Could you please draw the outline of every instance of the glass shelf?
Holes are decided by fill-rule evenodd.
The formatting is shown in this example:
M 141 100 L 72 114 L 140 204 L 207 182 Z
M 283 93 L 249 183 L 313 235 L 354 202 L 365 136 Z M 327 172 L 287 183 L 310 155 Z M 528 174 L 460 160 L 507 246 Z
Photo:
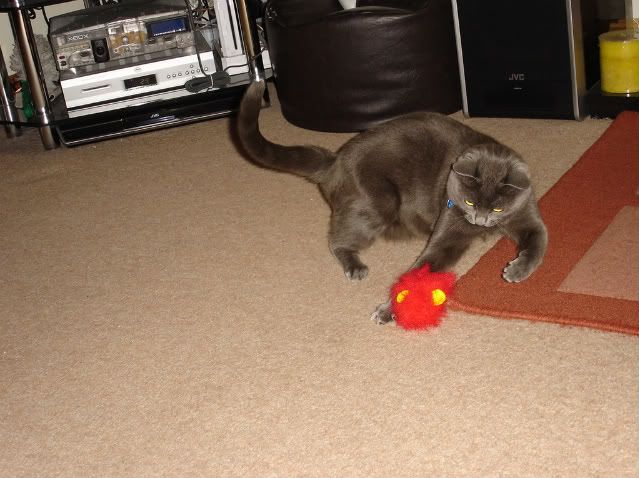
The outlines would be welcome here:
M 5 118 L 4 111 L 0 110 L 0 124 L 7 125 L 7 124 L 11 125 L 12 124 L 16 126 L 23 127 L 39 127 L 40 124 L 35 117 L 27 118 L 23 110 L 19 108 L 14 109 L 16 116 L 17 116 L 15 120 L 9 120 Z
M 240 100 L 251 79 L 248 73 L 231 75 L 230 81 L 226 86 L 196 93 L 189 93 L 181 88 L 174 89 L 103 104 L 90 105 L 82 108 L 67 109 L 62 94 L 50 101 L 51 111 L 51 119 L 50 126 L 54 128 L 62 143 L 68 147 L 99 140 L 209 119 L 232 114 L 238 109 Z M 41 127 L 40 123 L 34 118 L 27 119 L 23 110 L 16 107 L 17 121 L 7 121 L 0 110 L 0 124 L 12 124 L 19 127 Z M 270 78 L 272 74 L 269 68 L 265 73 L 265 78 Z
M 589 114 L 594 117 L 602 117 L 615 118 L 621 112 L 626 110 L 639 111 L 639 93 L 619 94 L 611 94 L 602 92 L 600 82 L 597 82 L 588 92 L 586 96 L 586 102 Z

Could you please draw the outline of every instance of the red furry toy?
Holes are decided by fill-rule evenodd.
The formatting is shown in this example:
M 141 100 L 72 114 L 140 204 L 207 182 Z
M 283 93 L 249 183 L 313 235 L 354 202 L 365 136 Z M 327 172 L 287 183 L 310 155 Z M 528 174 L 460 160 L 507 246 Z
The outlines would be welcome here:
M 456 279 L 454 274 L 450 272 L 430 272 L 430 266 L 426 264 L 420 268 L 409 271 L 402 275 L 391 289 L 392 310 L 397 324 L 403 328 L 413 330 L 430 328 L 439 325 L 440 319 L 445 312 L 445 303 L 448 297 L 452 292 L 454 283 Z

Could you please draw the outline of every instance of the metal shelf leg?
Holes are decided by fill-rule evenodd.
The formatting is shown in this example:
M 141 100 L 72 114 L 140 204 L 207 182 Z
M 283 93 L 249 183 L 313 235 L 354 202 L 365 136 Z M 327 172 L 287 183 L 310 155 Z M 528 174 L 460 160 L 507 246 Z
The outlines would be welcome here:
M 39 130 L 42 142 L 45 149 L 55 149 L 59 144 L 54 129 L 51 124 L 51 111 L 48 99 L 36 46 L 35 38 L 28 15 L 26 10 L 13 9 L 9 13 L 9 17 L 12 24 L 15 36 L 21 53 L 25 74 L 30 87 L 35 110 L 40 126 Z
M 21 131 L 16 125 L 11 123 L 18 121 L 17 111 L 15 107 L 15 100 L 12 88 L 10 84 L 7 69 L 1 49 L 0 50 L 0 101 L 2 105 L 2 118 L 10 123 L 3 125 L 8 138 L 14 138 L 22 133 Z
M 249 64 L 249 73 L 254 81 L 264 80 L 263 67 L 261 63 L 261 57 L 256 57 L 256 53 L 259 53 L 259 44 L 255 35 L 254 19 L 252 19 L 248 10 L 245 0 L 237 0 L 237 3 L 242 37 L 246 54 Z

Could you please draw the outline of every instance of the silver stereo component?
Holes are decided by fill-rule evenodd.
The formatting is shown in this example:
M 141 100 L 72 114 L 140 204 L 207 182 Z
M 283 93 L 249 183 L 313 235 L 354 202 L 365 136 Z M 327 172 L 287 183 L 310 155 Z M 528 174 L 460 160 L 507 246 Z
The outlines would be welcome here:
M 245 54 L 241 35 L 236 3 L 235 0 L 213 0 L 213 6 L 217 23 L 222 61 L 222 68 L 226 70 L 229 74 L 234 74 L 248 72 L 247 60 Z
M 216 71 L 214 55 L 210 51 L 198 54 L 205 72 L 202 71 L 197 53 L 179 56 L 163 60 L 133 65 L 126 67 L 78 77 L 72 77 L 60 80 L 66 106 L 70 110 L 91 105 L 113 102 L 132 97 L 141 97 L 145 95 L 161 91 L 167 92 L 174 89 L 183 89 L 185 83 L 190 79 L 196 77 L 201 77 Z
M 92 104 L 67 110 L 68 118 L 78 118 L 92 114 L 109 112 L 115 109 L 119 109 L 144 105 L 155 102 L 162 102 L 168 100 L 189 96 L 194 94 L 183 88 L 169 91 L 161 91 L 151 92 L 140 97 L 138 96 L 126 97 L 112 102 Z
M 183 0 L 127 0 L 126 2 L 96 7 L 52 17 L 49 26 L 49 36 L 58 68 L 61 72 L 69 69 L 80 68 L 76 73 L 82 73 L 82 68 L 90 65 L 101 64 L 116 64 L 122 59 L 147 55 L 174 49 L 183 49 L 194 45 L 194 35 L 190 27 L 189 12 Z
M 213 0 L 213 5 L 217 21 L 220 38 L 221 53 L 223 57 L 231 57 L 244 55 L 244 51 L 238 18 L 236 0 Z
M 217 21 L 217 27 L 219 35 L 222 68 L 226 70 L 230 74 L 246 73 L 249 71 L 242 38 L 237 5 L 236 0 L 213 0 L 212 3 Z M 272 67 L 266 50 L 263 55 L 264 67 L 268 68 Z

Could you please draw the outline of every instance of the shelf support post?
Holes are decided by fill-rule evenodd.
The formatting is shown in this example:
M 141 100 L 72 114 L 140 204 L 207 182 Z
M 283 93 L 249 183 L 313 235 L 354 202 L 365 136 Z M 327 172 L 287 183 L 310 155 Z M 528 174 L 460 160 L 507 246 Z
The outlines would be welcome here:
M 56 148 L 58 144 L 56 135 L 51 124 L 51 110 L 45 86 L 37 50 L 35 38 L 26 9 L 10 9 L 9 17 L 20 52 L 27 81 L 31 90 L 31 94 L 37 119 L 40 125 L 39 130 L 43 146 L 48 150 Z

